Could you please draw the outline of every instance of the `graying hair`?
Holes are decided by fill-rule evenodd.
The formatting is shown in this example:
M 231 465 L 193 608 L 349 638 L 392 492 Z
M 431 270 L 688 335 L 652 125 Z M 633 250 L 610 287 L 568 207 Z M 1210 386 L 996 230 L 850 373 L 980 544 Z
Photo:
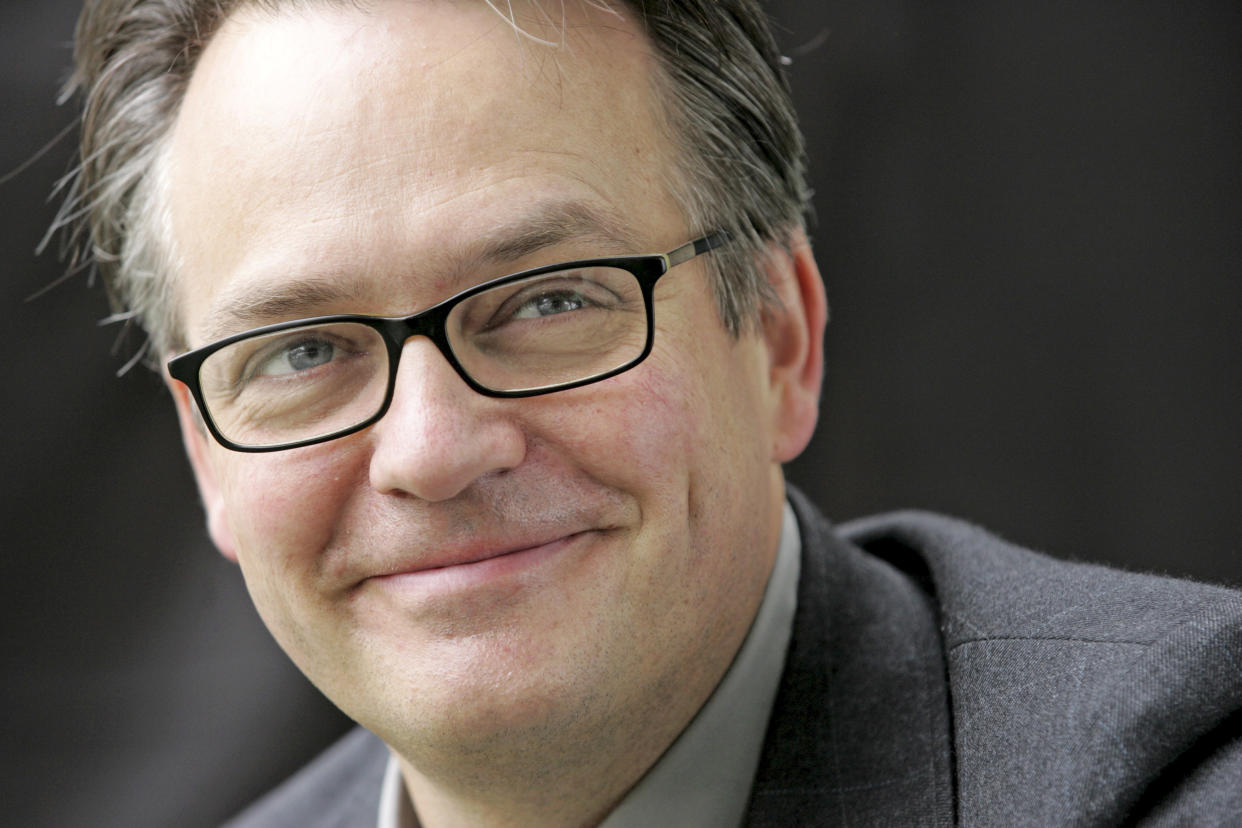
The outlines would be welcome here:
M 75 40 L 75 66 L 64 97 L 80 94 L 83 100 L 80 164 L 66 182 L 67 193 L 52 230 L 62 232 L 71 270 L 93 266 L 102 278 L 116 317 L 137 325 L 148 333 L 144 356 L 152 366 L 183 342 L 172 290 L 177 261 L 163 194 L 163 156 L 182 98 L 202 52 L 228 16 L 242 6 L 271 10 L 324 3 L 364 5 L 360 0 L 87 0 L 79 19 Z M 652 42 L 664 72 L 657 80 L 663 113 L 675 147 L 684 148 L 678 162 L 679 180 L 669 184 L 691 227 L 698 231 L 725 230 L 735 240 L 715 256 L 714 289 L 723 323 L 735 334 L 757 319 L 772 294 L 759 260 L 770 243 L 785 243 L 801 225 L 808 200 L 804 150 L 777 46 L 758 0 L 624 0 Z M 601 7 L 606 0 L 581 0 Z

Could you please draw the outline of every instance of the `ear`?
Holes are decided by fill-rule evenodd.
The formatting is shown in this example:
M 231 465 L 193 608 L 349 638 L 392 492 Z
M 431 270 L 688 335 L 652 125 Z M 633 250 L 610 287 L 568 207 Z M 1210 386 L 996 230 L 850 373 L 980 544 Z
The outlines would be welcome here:
M 762 316 L 763 332 L 768 351 L 772 438 L 772 460 L 779 463 L 788 462 L 800 454 L 809 442 L 817 423 L 823 371 L 823 343 L 828 313 L 824 286 L 808 240 L 800 229 L 790 239 L 787 247 L 777 244 L 771 244 L 765 263 L 768 277 L 779 304 L 765 309 Z
M 218 549 L 224 557 L 236 563 L 237 557 L 235 541 L 228 523 L 224 502 L 208 452 L 210 437 L 198 414 L 196 406 L 186 386 L 165 374 L 164 379 L 173 397 L 177 412 L 184 446 L 194 473 L 206 514 L 209 534 Z

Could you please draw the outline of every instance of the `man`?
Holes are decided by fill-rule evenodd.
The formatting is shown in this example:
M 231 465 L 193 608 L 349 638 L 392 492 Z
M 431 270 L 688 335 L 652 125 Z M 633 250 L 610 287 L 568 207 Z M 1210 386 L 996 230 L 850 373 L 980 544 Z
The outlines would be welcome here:
M 361 729 L 238 824 L 610 825 L 1063 823 L 1153 818 L 1225 822 L 1242 811 L 1242 596 L 1221 590 L 1052 563 L 941 517 L 897 515 L 836 532 L 783 482 L 780 467 L 806 446 L 817 416 L 826 310 L 822 284 L 800 223 L 805 200 L 800 143 L 763 15 L 751 2 L 505 4 L 441 0 L 211 2 L 115 0 L 88 4 L 79 33 L 78 82 L 88 94 L 79 197 L 113 294 L 149 331 L 152 361 L 167 362 L 169 382 L 216 546 L 239 565 L 262 618 L 291 658 Z

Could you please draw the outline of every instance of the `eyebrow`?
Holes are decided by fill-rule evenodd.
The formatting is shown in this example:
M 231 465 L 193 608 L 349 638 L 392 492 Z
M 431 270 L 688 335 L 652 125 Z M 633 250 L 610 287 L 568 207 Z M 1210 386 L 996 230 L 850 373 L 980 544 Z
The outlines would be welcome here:
M 464 274 L 485 271 L 490 267 L 512 263 L 551 247 L 570 241 L 593 244 L 602 255 L 635 250 L 635 239 L 616 215 L 581 200 L 552 200 L 540 204 L 528 214 L 512 222 L 491 228 L 483 237 L 469 242 L 452 271 Z M 343 274 L 330 275 L 294 277 L 273 283 L 249 285 L 235 292 L 226 292 L 208 313 L 205 329 L 208 342 L 277 321 L 312 315 L 315 308 L 344 304 L 361 297 L 362 285 Z
M 302 277 L 276 283 L 249 287 L 234 293 L 226 293 L 209 312 L 204 328 L 207 343 L 213 341 L 284 319 L 294 319 L 312 314 L 312 309 L 356 298 L 357 291 L 350 286 L 324 277 Z
M 633 250 L 636 241 L 617 217 L 583 201 L 550 201 L 541 205 L 513 224 L 496 227 L 482 239 L 477 259 L 479 264 L 513 262 L 552 246 L 568 241 L 592 242 L 612 252 L 618 249 Z

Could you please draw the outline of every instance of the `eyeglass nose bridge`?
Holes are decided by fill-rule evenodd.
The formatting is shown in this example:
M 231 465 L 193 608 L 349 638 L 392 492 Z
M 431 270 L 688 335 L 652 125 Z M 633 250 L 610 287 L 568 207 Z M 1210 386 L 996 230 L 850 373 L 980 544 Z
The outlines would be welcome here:
M 376 319 L 388 351 L 389 376 L 388 380 L 389 386 L 384 408 L 390 404 L 394 391 L 400 360 L 406 345 L 413 337 L 423 336 L 430 340 L 460 378 L 473 390 L 488 395 L 495 395 L 493 391 L 477 383 L 468 373 L 458 360 L 451 347 L 447 332 L 447 319 L 451 306 L 446 302 L 405 317 Z

